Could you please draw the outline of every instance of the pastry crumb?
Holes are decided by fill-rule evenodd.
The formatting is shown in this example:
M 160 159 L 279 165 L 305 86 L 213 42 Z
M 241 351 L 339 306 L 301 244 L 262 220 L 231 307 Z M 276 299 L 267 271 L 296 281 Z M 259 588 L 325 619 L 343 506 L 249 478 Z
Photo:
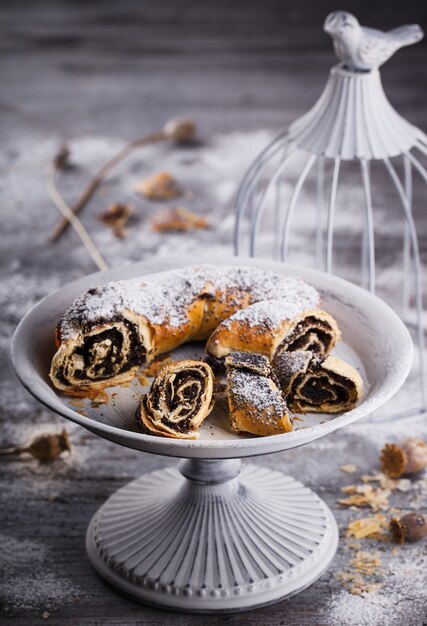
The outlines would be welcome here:
M 162 355 L 156 359 L 145 368 L 142 372 L 142 376 L 152 377 L 156 377 L 164 367 L 174 362 L 172 358 L 168 355 Z
M 99 387 L 92 388 L 88 388 L 84 390 L 84 397 L 90 400 L 92 408 L 95 408 L 102 404 L 106 404 L 110 401 L 110 397 L 108 393 L 103 389 Z
M 358 551 L 350 562 L 351 571 L 341 572 L 335 575 L 336 579 L 346 588 L 349 593 L 356 595 L 365 596 L 376 592 L 384 586 L 384 583 L 377 581 L 377 578 L 383 575 L 382 564 L 381 559 L 378 552 Z
M 388 498 L 391 492 L 380 488 L 375 489 L 371 485 L 368 484 L 364 485 L 351 485 L 341 488 L 342 493 L 350 494 L 347 498 L 338 499 L 337 503 L 343 506 L 368 507 L 372 508 L 374 511 L 383 510 L 389 510 L 389 505 Z
M 404 478 L 397 479 L 391 478 L 380 471 L 379 473 L 371 475 L 363 475 L 361 478 L 362 482 L 366 483 L 371 482 L 378 482 L 382 489 L 393 491 L 397 490 L 404 492 L 408 491 L 412 489 L 412 482 L 410 479 Z
M 355 570 L 363 574 L 368 574 L 379 573 L 382 571 L 380 569 L 382 564 L 380 556 L 378 552 L 358 551 L 350 564 Z
M 143 387 L 149 384 L 149 380 L 146 375 L 140 374 L 136 376 L 136 377 L 139 382 Z
M 355 539 L 370 538 L 381 540 L 387 539 L 387 535 L 386 532 L 388 528 L 388 521 L 386 515 L 379 513 L 375 515 L 355 520 L 349 523 L 346 530 L 346 537 L 354 537 Z
M 68 400 L 68 404 L 74 406 L 81 408 L 85 407 L 84 406 L 84 399 L 82 398 L 78 398 L 77 396 L 77 398 L 70 400 Z
M 348 465 L 343 465 L 339 466 L 339 470 L 346 473 L 353 473 L 357 471 L 357 466 L 353 464 L 346 464 Z

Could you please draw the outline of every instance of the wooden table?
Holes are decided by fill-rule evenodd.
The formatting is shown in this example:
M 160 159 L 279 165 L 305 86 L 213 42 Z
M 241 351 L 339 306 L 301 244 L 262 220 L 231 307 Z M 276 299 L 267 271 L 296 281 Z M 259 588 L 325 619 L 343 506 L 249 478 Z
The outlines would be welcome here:
M 189 0 L 143 3 L 106 1 L 102 3 L 23 2 L 2 7 L 1 159 L 4 166 L 0 261 L 1 336 L 0 406 L 1 446 L 24 443 L 40 432 L 68 428 L 73 445 L 73 454 L 47 466 L 25 458 L 1 462 L 0 611 L 2 624 L 114 625 L 203 624 L 330 625 L 420 626 L 427 622 L 425 576 L 427 563 L 426 542 L 402 547 L 394 554 L 390 543 L 361 540 L 359 550 L 378 551 L 383 564 L 375 579 L 383 587 L 362 597 L 348 593 L 339 575 L 349 571 L 356 550 L 344 536 L 332 567 L 315 585 L 287 601 L 249 614 L 203 617 L 166 613 L 125 600 L 105 586 L 89 565 L 84 548 L 84 534 L 91 515 L 113 491 L 135 477 L 172 461 L 127 450 L 95 437 L 41 407 L 16 381 L 9 358 L 10 337 L 19 319 L 38 299 L 66 282 L 96 269 L 71 230 L 57 244 L 47 244 L 47 234 L 58 217 L 45 189 L 45 171 L 60 142 L 70 141 L 74 167 L 60 176 L 59 186 L 70 203 L 95 169 L 127 140 L 162 127 L 168 117 L 190 114 L 199 124 L 200 141 L 187 149 L 164 145 L 137 153 L 116 171 L 81 215 L 108 264 L 113 265 L 149 258 L 156 254 L 192 253 L 210 249 L 222 255 L 231 250 L 231 196 L 248 163 L 278 129 L 308 109 L 319 95 L 334 60 L 329 39 L 321 31 L 322 20 L 333 7 L 327 1 L 283 3 L 273 1 L 232 5 L 224 0 L 206 5 Z M 360 475 L 378 471 L 378 452 L 385 441 L 426 435 L 425 421 L 420 418 L 399 423 L 361 424 L 297 450 L 254 461 L 286 471 L 319 492 L 333 510 L 343 533 L 349 521 L 372 513 L 337 506 L 342 486 L 360 482 Z M 209 217 L 212 229 L 188 234 L 158 235 L 150 231 L 149 220 L 159 209 L 134 195 L 134 183 L 160 168 L 172 171 L 192 194 L 185 204 Z M 427 129 L 425 78 L 426 45 L 422 44 L 399 53 L 383 70 L 384 83 L 392 103 L 411 121 Z M 362 22 L 387 28 L 426 18 L 426 8 L 415 2 L 363 5 L 349 3 Z M 119 241 L 99 220 L 97 215 L 113 201 L 133 201 L 136 210 L 126 238 Z M 421 477 L 411 483 L 409 492 L 394 491 L 390 498 L 391 505 L 406 511 L 426 508 L 427 482 Z M 423 259 L 427 260 L 427 222 L 422 200 L 416 209 Z M 380 237 L 379 267 L 386 267 L 394 238 Z M 337 467 L 351 463 L 359 467 L 352 476 Z M 342 267 L 349 268 L 356 257 L 350 255 Z

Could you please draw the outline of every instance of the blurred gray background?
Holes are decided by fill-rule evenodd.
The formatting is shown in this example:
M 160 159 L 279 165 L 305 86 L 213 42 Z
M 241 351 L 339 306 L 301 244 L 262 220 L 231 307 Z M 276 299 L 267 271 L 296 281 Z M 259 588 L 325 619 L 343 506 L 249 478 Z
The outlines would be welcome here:
M 427 28 L 427 2 L 417 1 L 334 2 L 309 0 L 243 2 L 182 0 L 120 1 L 22 1 L 0 3 L 0 170 L 0 360 L 0 446 L 22 444 L 41 432 L 58 431 L 66 425 L 73 443 L 73 455 L 46 467 L 30 459 L 0 462 L 0 620 L 5 624 L 173 624 L 179 626 L 200 624 L 201 618 L 164 613 L 128 601 L 109 590 L 91 569 L 84 552 L 84 534 L 91 515 L 114 490 L 140 474 L 173 462 L 123 449 L 99 439 L 41 407 L 16 381 L 9 358 L 10 337 L 20 318 L 41 296 L 96 268 L 70 228 L 56 244 L 47 244 L 47 235 L 59 217 L 46 191 L 46 171 L 61 142 L 69 142 L 73 167 L 60 175 L 58 185 L 70 204 L 96 169 L 127 141 L 158 129 L 173 115 L 191 115 L 197 122 L 200 140 L 191 147 L 174 148 L 167 144 L 139 151 L 117 169 L 80 216 L 110 266 L 160 255 L 197 253 L 204 249 L 222 255 L 231 251 L 233 193 L 247 166 L 278 130 L 310 108 L 320 94 L 335 59 L 330 39 L 321 29 L 329 11 L 343 8 L 356 14 L 362 24 L 385 29 L 416 21 Z M 420 626 L 427 623 L 424 574 L 427 564 L 425 545 L 405 546 L 395 557 L 387 545 L 370 543 L 364 548 L 379 550 L 384 564 L 380 592 L 363 597 L 351 595 L 336 578 L 340 572 L 348 571 L 351 554 L 343 540 L 331 570 L 309 589 L 286 602 L 249 614 L 202 618 L 204 624 L 251 624 L 309 626 Z M 358 514 L 336 506 L 341 487 L 357 480 L 337 470 L 340 464 L 356 463 L 359 474 L 378 471 L 378 451 L 385 441 L 398 440 L 408 433 L 425 436 L 425 422 L 414 420 L 401 424 L 364 425 L 338 432 L 303 449 L 254 461 L 289 472 L 319 492 L 333 509 L 342 530 Z M 189 207 L 210 218 L 212 228 L 184 235 L 152 233 L 148 222 L 159 206 L 135 196 L 133 189 L 138 181 L 159 168 L 171 171 L 190 193 Z M 410 121 L 427 131 L 427 41 L 398 52 L 382 69 L 384 87 L 394 107 Z M 385 188 L 379 213 L 379 264 L 384 271 L 400 252 L 401 226 L 386 211 L 390 200 Z M 114 201 L 131 202 L 136 206 L 126 239 L 120 240 L 98 220 L 99 213 Z M 415 481 L 409 493 L 396 493 L 392 504 L 402 510 L 426 509 L 427 484 Z M 418 190 L 415 210 L 423 259 L 427 262 L 427 224 L 425 194 Z M 347 275 L 360 256 L 343 223 L 340 252 Z M 384 293 L 399 292 L 399 280 L 392 270 L 379 279 Z

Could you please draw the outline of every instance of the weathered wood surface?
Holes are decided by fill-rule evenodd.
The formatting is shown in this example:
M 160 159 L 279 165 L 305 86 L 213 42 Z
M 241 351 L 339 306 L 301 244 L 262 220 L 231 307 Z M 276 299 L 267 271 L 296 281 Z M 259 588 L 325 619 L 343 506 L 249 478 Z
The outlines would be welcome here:
M 198 122 L 202 143 L 190 149 L 174 150 L 166 146 L 139 153 L 120 169 L 81 215 L 110 265 L 150 258 L 154 254 L 190 253 L 210 249 L 223 254 L 230 247 L 231 225 L 227 215 L 234 187 L 251 159 L 277 129 L 308 109 L 318 96 L 333 60 L 330 42 L 320 28 L 326 14 L 336 7 L 327 2 L 200 3 L 194 2 L 108 2 L 101 3 L 27 2 L 2 4 L 1 158 L 3 167 L 0 266 L 1 330 L 0 413 L 2 446 L 24 442 L 41 431 L 68 427 L 73 444 L 73 455 L 48 467 L 29 460 L 1 461 L 0 622 L 30 625 L 46 623 L 66 625 L 129 624 L 244 624 L 340 626 L 350 624 L 422 626 L 427 620 L 425 583 L 426 543 L 403 547 L 395 556 L 388 544 L 361 543 L 361 549 L 379 549 L 383 562 L 382 589 L 363 598 L 349 594 L 335 576 L 348 568 L 352 553 L 343 540 L 332 568 L 316 584 L 290 600 L 250 614 L 203 617 L 166 613 L 131 602 L 108 589 L 92 570 L 84 553 L 84 534 L 91 515 L 113 491 L 141 473 L 169 464 L 171 460 L 134 452 L 103 441 L 41 408 L 16 381 L 8 355 L 11 334 L 20 318 L 43 294 L 95 268 L 71 231 L 55 247 L 46 244 L 47 234 L 57 217 L 45 190 L 45 169 L 61 140 L 71 140 L 75 168 L 61 177 L 60 184 L 70 202 L 93 171 L 122 143 L 159 127 L 171 116 L 190 113 Z M 399 425 L 359 425 L 298 450 L 254 460 L 288 472 L 320 493 L 333 510 L 342 530 L 348 521 L 364 514 L 336 506 L 340 487 L 377 468 L 378 452 L 384 441 L 426 434 L 425 421 L 417 419 Z M 215 228 L 190 236 L 151 234 L 146 220 L 158 207 L 139 201 L 131 192 L 136 180 L 159 168 L 171 168 L 194 194 L 193 206 L 210 215 Z M 427 129 L 425 75 L 426 45 L 422 44 L 399 53 L 383 70 L 384 83 L 393 104 L 414 123 Z M 359 15 L 362 22 L 389 28 L 410 21 L 426 22 L 426 7 L 419 2 L 362 4 L 350 1 L 346 7 Z M 95 217 L 112 201 L 133 199 L 136 215 L 126 239 L 119 242 Z M 418 479 L 408 493 L 395 493 L 390 499 L 396 507 L 409 510 L 426 507 L 426 484 Z M 381 263 L 385 268 L 396 241 L 389 231 L 379 237 Z M 424 259 L 427 251 L 427 222 L 422 201 L 416 210 Z M 354 463 L 360 468 L 353 477 L 339 471 L 338 465 Z M 354 251 L 346 255 L 346 268 L 354 258 Z

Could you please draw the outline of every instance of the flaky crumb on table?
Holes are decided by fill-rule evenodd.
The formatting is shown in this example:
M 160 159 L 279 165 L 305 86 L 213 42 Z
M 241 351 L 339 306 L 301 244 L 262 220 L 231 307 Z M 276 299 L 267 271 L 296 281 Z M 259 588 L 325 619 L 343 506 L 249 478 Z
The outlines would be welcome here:
M 345 533 L 347 537 L 354 537 L 355 539 L 370 538 L 381 540 L 387 539 L 388 521 L 387 516 L 383 514 L 378 513 L 374 515 L 354 520 L 348 524 Z
M 368 507 L 375 511 L 389 509 L 389 503 L 388 498 L 391 492 L 380 488 L 375 489 L 372 485 L 366 484 L 368 485 L 351 485 L 341 488 L 341 491 L 346 494 L 349 494 L 347 498 L 341 498 L 337 500 L 337 503 L 343 506 Z

